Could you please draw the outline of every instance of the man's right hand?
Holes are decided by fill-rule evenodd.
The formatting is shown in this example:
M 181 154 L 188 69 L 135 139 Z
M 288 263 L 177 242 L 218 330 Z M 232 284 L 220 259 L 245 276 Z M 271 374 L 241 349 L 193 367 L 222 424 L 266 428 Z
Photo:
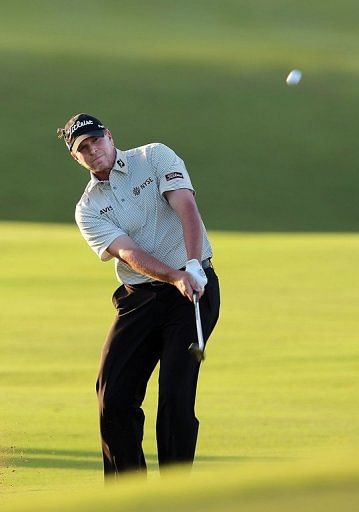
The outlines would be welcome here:
M 193 301 L 193 291 L 199 291 L 199 299 L 203 295 L 204 291 L 197 290 L 198 286 L 196 281 L 193 277 L 189 272 L 179 270 L 175 270 L 171 276 L 171 283 L 179 290 L 182 295 L 186 297 L 191 301 Z

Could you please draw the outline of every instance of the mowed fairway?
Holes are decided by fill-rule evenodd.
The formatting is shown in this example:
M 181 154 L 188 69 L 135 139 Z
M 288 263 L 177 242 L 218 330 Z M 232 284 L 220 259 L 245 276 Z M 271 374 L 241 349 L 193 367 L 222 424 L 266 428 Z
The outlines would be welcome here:
M 234 510 L 227 493 L 237 502 L 253 483 L 259 496 L 262 480 L 265 488 L 271 488 L 274 475 L 278 473 L 276 497 L 284 500 L 283 511 L 289 508 L 279 489 L 291 489 L 290 474 L 297 483 L 295 489 L 309 488 L 320 496 L 336 492 L 335 482 L 345 487 L 331 503 L 342 503 L 341 492 L 357 500 L 358 468 L 356 463 L 359 445 L 358 320 L 357 308 L 359 296 L 359 235 L 334 234 L 227 234 L 212 232 L 211 237 L 215 250 L 215 265 L 222 283 L 222 312 L 220 322 L 211 340 L 201 374 L 197 406 L 201 426 L 193 481 L 188 482 L 182 477 L 168 479 L 170 489 L 180 497 L 187 488 L 186 510 L 200 510 L 195 481 L 205 497 L 206 486 L 214 510 L 221 510 L 221 504 L 213 505 L 223 494 L 223 510 Z M 2 245 L 1 264 L 1 325 L 0 366 L 2 422 L 1 427 L 0 498 L 5 506 L 21 508 L 35 496 L 42 501 L 49 493 L 58 492 L 56 502 L 65 493 L 76 500 L 93 492 L 102 493 L 102 475 L 94 388 L 100 348 L 113 316 L 111 295 L 116 286 L 112 264 L 101 264 L 87 247 L 73 225 L 2 223 L 0 227 Z M 144 447 L 148 458 L 149 478 L 159 496 L 166 492 L 159 481 L 155 445 L 156 376 L 153 376 L 144 407 L 147 418 Z M 340 463 L 321 462 L 322 453 L 347 453 Z M 125 492 L 147 496 L 143 486 L 129 482 Z M 140 499 L 138 511 L 144 507 Z M 312 459 L 317 461 L 312 471 Z

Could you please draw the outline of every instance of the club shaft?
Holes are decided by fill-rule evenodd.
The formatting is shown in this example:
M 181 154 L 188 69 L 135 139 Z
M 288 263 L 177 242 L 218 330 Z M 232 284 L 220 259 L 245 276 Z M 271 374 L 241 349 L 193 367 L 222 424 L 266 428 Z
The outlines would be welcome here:
M 200 313 L 198 292 L 194 292 L 194 302 L 195 312 L 196 324 L 198 340 L 198 345 L 200 350 L 203 351 L 204 349 L 204 344 L 202 328 Z

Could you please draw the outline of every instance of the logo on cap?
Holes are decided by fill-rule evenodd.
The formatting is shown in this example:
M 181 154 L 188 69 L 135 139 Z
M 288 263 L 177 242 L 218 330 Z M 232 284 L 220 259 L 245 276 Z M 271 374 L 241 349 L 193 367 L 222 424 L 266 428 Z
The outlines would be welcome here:
M 71 137 L 74 133 L 76 131 L 80 128 L 87 125 L 93 125 L 93 121 L 91 120 L 80 121 L 78 120 L 75 124 L 70 127 L 68 134 L 69 137 Z
M 57 131 L 59 138 L 64 137 L 67 146 L 69 150 L 73 150 L 71 149 L 77 150 L 76 139 L 81 142 L 80 137 L 85 138 L 82 136 L 92 134 L 94 135 L 92 136 L 103 137 L 104 135 L 105 126 L 95 117 L 85 113 L 81 113 L 74 116 L 68 121 L 63 129 L 58 129 Z

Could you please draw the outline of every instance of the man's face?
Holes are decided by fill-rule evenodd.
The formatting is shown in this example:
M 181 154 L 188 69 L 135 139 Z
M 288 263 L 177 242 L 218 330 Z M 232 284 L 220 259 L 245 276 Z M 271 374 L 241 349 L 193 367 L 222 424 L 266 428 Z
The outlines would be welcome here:
M 89 137 L 82 141 L 77 150 L 77 151 L 71 153 L 74 159 L 81 165 L 95 174 L 112 169 L 115 159 L 116 151 L 114 147 L 113 140 L 110 132 L 106 129 L 104 137 Z

